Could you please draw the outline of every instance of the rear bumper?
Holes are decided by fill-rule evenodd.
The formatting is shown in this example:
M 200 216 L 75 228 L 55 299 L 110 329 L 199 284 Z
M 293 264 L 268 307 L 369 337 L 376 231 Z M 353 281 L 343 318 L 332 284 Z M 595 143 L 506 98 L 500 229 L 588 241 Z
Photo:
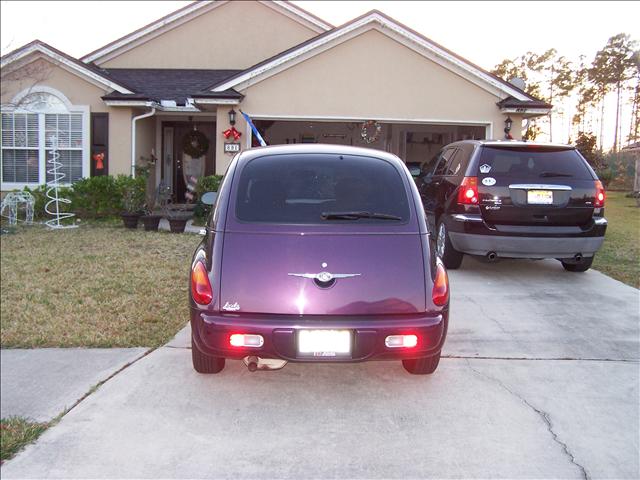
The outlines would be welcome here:
M 445 340 L 448 322 L 448 309 L 432 316 L 420 315 L 399 315 L 391 317 L 369 317 L 362 319 L 351 317 L 301 317 L 281 315 L 250 315 L 216 314 L 191 308 L 191 326 L 194 343 L 199 350 L 208 355 L 233 359 L 241 359 L 246 356 L 253 355 L 264 358 L 273 358 L 296 362 L 357 362 L 371 360 L 397 360 L 432 356 L 440 352 Z M 352 331 L 352 354 L 347 357 L 313 357 L 297 355 L 297 334 L 300 329 L 347 329 Z M 232 333 L 259 334 L 264 338 L 264 344 L 259 348 L 239 347 L 230 347 L 229 338 Z M 418 336 L 418 346 L 408 349 L 390 348 L 385 346 L 385 337 L 396 334 L 414 334 Z
M 579 254 L 585 257 L 593 256 L 600 248 L 603 242 L 607 224 L 604 218 L 598 219 L 586 228 L 580 227 L 533 226 L 492 226 L 485 223 L 479 215 L 452 215 L 447 223 L 451 243 L 456 250 L 469 254 L 480 255 L 485 255 L 490 252 L 495 252 L 498 256 L 514 258 L 569 258 Z

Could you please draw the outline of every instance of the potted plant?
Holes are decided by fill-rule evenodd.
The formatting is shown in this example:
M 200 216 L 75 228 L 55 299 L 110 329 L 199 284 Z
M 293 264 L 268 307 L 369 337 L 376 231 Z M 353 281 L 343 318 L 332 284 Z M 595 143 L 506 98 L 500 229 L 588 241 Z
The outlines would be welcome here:
M 194 215 L 190 212 L 179 210 L 168 210 L 165 216 L 169 222 L 170 226 L 170 231 L 174 233 L 180 233 L 184 232 L 187 221 Z
M 137 228 L 138 222 L 143 212 L 143 208 L 145 200 L 145 184 L 138 178 L 131 178 L 129 177 L 122 187 L 123 202 L 124 210 L 121 214 L 121 217 L 126 228 L 134 229 Z
M 158 231 L 160 221 L 162 217 L 162 214 L 155 212 L 148 208 L 147 208 L 144 215 L 141 217 L 144 227 L 145 231 Z

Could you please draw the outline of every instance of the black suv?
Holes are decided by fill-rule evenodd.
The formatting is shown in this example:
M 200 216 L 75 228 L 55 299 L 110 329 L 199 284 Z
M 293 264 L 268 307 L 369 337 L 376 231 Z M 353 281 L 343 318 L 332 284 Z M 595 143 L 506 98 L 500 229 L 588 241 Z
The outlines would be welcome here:
M 577 150 L 573 146 L 511 141 L 486 141 L 466 140 L 447 145 L 428 163 L 424 165 L 416 179 L 432 232 L 436 232 L 436 248 L 446 267 L 454 269 L 460 266 L 464 254 L 481 255 L 493 261 L 499 257 L 522 258 L 558 258 L 567 271 L 584 272 L 590 268 L 595 253 L 603 243 L 607 222 L 604 215 L 605 192 L 595 173 Z

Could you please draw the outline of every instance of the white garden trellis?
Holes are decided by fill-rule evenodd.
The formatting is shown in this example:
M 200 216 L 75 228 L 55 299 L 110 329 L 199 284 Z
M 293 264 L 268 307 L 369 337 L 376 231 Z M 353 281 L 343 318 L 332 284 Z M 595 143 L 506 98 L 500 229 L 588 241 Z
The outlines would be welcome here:
M 47 159 L 47 172 L 48 176 L 46 196 L 49 200 L 45 205 L 45 212 L 54 217 L 44 222 L 50 229 L 59 229 L 76 228 L 77 224 L 64 224 L 60 221 L 74 217 L 74 213 L 60 211 L 60 204 L 70 204 L 71 200 L 59 197 L 59 189 L 61 180 L 65 178 L 65 174 L 60 170 L 63 165 L 59 160 L 60 156 L 58 149 L 58 139 L 56 135 L 52 135 L 48 138 L 52 146 L 49 159 Z

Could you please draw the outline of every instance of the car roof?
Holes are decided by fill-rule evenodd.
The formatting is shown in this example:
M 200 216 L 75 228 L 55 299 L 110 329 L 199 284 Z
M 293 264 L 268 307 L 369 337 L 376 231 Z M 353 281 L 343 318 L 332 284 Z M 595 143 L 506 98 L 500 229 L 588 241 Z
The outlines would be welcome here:
M 252 159 L 263 156 L 272 155 L 295 154 L 301 155 L 310 154 L 338 154 L 368 157 L 376 158 L 386 160 L 401 168 L 404 164 L 400 158 L 390 153 L 372 148 L 358 147 L 328 144 L 288 144 L 286 145 L 279 145 L 260 147 L 244 150 L 240 155 L 238 162 L 245 163 Z
M 541 142 L 510 140 L 463 140 L 461 141 L 454 142 L 449 145 L 467 144 L 471 144 L 489 146 L 497 146 L 506 148 L 513 147 L 513 148 L 526 147 L 552 148 L 557 149 L 575 149 L 575 146 L 566 144 L 557 143 Z

